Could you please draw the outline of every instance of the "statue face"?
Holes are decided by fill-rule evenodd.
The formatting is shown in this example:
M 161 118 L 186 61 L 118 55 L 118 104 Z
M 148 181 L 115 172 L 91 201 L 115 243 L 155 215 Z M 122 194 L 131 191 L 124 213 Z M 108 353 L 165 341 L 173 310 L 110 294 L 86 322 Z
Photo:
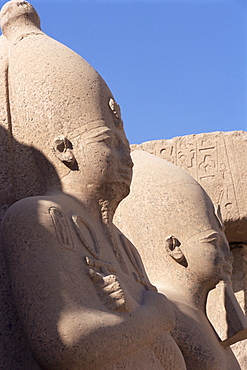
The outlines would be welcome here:
M 192 237 L 188 240 L 183 251 L 188 263 L 188 270 L 201 281 L 208 285 L 212 289 L 220 280 L 229 281 L 232 273 L 232 255 L 225 235 L 221 229 L 214 226 L 214 228 L 200 232 Z
M 69 136 L 73 146 L 73 152 L 78 163 L 79 171 L 81 175 L 81 179 L 87 187 L 89 187 L 101 189 L 107 185 L 107 187 L 112 189 L 113 187 L 123 191 L 122 198 L 128 194 L 132 176 L 132 170 L 133 164 L 130 155 L 129 143 L 123 130 L 115 126 L 113 123 L 107 124 L 103 121 L 98 121 L 88 125 L 84 133 Z

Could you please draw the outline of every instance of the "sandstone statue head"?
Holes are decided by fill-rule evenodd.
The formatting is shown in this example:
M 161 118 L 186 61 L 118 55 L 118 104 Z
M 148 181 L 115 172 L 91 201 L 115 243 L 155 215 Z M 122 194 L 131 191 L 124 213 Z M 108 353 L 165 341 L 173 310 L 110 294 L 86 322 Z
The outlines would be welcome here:
M 231 255 L 220 216 L 219 209 L 213 205 L 209 197 L 199 184 L 188 174 L 176 166 L 164 160 L 143 151 L 133 151 L 132 156 L 134 164 L 134 172 L 130 195 L 120 205 L 115 218 L 116 223 L 138 249 L 142 257 L 150 279 L 154 283 L 159 279 L 165 278 L 169 272 L 175 271 L 181 278 L 187 274 L 191 279 L 212 289 L 221 279 L 229 280 L 231 272 Z
M 62 183 L 69 183 L 66 189 L 73 189 L 73 184 L 77 183 L 77 188 L 84 185 L 87 189 L 103 188 L 107 188 L 110 183 L 114 189 L 113 193 L 118 193 L 117 198 L 119 199 L 127 195 L 129 191 L 132 164 L 129 152 L 129 145 L 124 132 L 120 109 L 106 83 L 96 71 L 81 57 L 70 49 L 44 34 L 38 28 L 38 15 L 32 6 L 26 1 L 9 1 L 3 8 L 1 14 L 1 22 L 3 31 L 10 46 L 8 77 L 10 107 L 13 137 L 21 143 L 34 148 L 37 167 L 42 173 L 41 177 L 47 180 L 47 188 L 57 187 L 57 176 L 53 176 L 55 167 Z M 47 168 L 47 162 L 44 158 L 48 159 L 52 165 L 51 169 Z M 28 157 L 24 161 L 28 170 Z M 17 23 L 11 26 L 15 19 L 19 19 Z M 35 23 L 38 32 L 33 31 Z M 13 45 L 13 34 L 15 41 Z

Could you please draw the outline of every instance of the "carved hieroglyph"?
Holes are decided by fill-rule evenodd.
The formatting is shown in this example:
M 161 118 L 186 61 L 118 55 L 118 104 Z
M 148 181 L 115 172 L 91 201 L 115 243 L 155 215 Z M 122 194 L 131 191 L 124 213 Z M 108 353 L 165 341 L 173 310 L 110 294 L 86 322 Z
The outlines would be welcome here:
M 247 168 L 246 164 L 247 152 L 247 132 L 239 131 L 233 132 L 217 132 L 192 135 L 165 140 L 152 141 L 132 146 L 136 149 L 141 149 L 160 157 L 178 166 L 187 172 L 199 182 L 207 192 L 214 203 L 220 204 L 222 215 L 226 229 L 225 231 L 229 242 L 243 243 L 247 244 Z
M 11 163 L 13 174 L 12 184 L 15 202 L 6 213 L 1 225 L 1 245 L 5 258 L 11 283 L 13 301 L 9 309 L 2 312 L 4 323 L 12 327 L 7 343 L 1 338 L 0 358 L 2 367 L 8 369 L 57 369 L 62 370 L 95 369 L 114 370 L 118 368 L 135 369 L 185 369 L 185 363 L 180 350 L 169 333 L 176 323 L 170 302 L 150 283 L 137 250 L 113 224 L 112 219 L 116 208 L 121 200 L 128 195 L 132 174 L 132 164 L 129 145 L 124 132 L 120 109 L 107 85 L 101 77 L 85 60 L 68 48 L 44 34 L 39 27 L 39 18 L 33 7 L 26 1 L 15 0 L 5 4 L 0 13 L 0 20 L 3 33 L 7 40 L 7 60 L 2 69 L 7 79 L 3 77 L 2 96 L 3 113 L 9 110 L 9 127 L 2 129 L 8 132 L 11 149 L 6 159 Z M 11 344 L 12 333 L 19 338 Z

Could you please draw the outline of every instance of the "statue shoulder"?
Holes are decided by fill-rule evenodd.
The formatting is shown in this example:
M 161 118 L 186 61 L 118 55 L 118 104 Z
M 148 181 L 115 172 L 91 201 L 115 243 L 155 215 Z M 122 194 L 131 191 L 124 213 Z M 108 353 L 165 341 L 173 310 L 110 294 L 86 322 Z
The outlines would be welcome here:
M 37 197 L 30 197 L 22 199 L 18 201 L 11 206 L 6 213 L 2 222 L 2 227 L 5 229 L 16 227 L 18 224 L 18 230 L 22 225 L 25 229 L 28 226 L 37 226 L 43 218 L 49 219 L 49 209 L 52 207 L 61 208 L 58 204 L 48 197 L 35 196 Z
M 1 233 L 3 237 L 3 241 L 7 248 L 11 248 L 11 244 L 17 248 L 19 244 L 20 246 L 41 243 L 45 245 L 54 244 L 71 248 L 72 242 L 68 222 L 60 204 L 59 204 L 50 197 L 38 197 L 31 197 L 20 200 L 13 204 L 6 213 L 2 222 Z

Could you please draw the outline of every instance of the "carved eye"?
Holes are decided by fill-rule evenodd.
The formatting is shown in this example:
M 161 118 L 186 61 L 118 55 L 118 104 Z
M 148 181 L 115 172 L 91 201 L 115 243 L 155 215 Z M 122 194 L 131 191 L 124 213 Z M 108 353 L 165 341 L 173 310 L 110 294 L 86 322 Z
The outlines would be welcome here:
M 118 136 L 118 135 L 113 132 L 109 130 L 109 134 L 108 132 L 103 134 L 98 138 L 98 142 L 102 142 L 106 144 L 108 146 L 113 147 L 113 146 L 117 148 L 120 146 L 121 142 L 121 141 Z

